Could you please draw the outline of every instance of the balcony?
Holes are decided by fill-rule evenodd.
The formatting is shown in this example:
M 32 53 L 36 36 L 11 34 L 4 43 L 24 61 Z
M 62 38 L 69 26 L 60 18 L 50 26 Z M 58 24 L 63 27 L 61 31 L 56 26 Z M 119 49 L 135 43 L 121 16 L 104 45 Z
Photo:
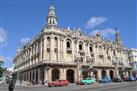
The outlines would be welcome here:
M 78 51 L 80 54 L 84 54 L 84 50 L 80 50 Z
M 72 48 L 68 48 L 66 49 L 67 53 L 71 53 L 72 52 Z

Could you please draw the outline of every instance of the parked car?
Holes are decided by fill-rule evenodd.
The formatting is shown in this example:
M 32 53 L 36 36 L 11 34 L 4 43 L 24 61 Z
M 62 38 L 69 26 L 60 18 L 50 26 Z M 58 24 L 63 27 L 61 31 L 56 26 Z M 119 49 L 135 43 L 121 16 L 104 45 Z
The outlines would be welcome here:
M 108 83 L 112 82 L 111 78 L 108 76 L 106 77 L 105 77 L 100 80 L 99 79 L 99 83 Z
M 125 81 L 129 81 L 129 77 L 127 76 L 125 76 L 121 78 L 123 79 L 121 80 Z
M 122 82 L 122 79 L 117 77 L 115 78 L 113 78 L 113 82 Z
M 55 81 L 49 82 L 48 85 L 50 87 L 63 86 L 67 86 L 69 83 L 69 81 L 65 80 L 57 80 Z
M 86 78 L 80 81 L 81 86 L 82 85 L 85 84 L 83 85 L 91 84 L 97 81 L 95 81 L 95 78 L 94 78 Z
M 136 78 L 132 76 L 130 76 L 129 79 L 129 81 L 136 81 Z

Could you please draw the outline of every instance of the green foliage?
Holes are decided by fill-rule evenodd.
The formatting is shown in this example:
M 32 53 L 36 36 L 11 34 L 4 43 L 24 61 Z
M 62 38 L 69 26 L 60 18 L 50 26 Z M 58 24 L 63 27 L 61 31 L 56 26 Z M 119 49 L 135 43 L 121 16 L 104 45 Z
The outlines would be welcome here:
M 4 70 L 2 67 L 2 66 L 4 63 L 1 59 L 0 62 L 0 76 L 1 78 Z
M 0 68 L 0 76 L 1 78 L 4 70 L 1 66 Z

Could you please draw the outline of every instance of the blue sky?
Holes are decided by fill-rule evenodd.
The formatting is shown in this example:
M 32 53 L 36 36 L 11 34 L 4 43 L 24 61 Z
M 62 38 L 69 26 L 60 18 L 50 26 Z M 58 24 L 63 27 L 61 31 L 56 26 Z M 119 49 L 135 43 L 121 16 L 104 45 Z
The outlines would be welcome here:
M 56 13 L 58 18 L 58 26 L 63 27 L 68 27 L 68 25 L 71 29 L 76 28 L 81 28 L 83 32 L 85 32 L 89 34 L 93 34 L 97 32 L 98 31 L 102 32 L 103 36 L 107 38 L 112 37 L 113 37 L 114 32 L 114 28 L 117 27 L 119 32 L 120 32 L 124 45 L 128 48 L 137 48 L 137 26 L 136 20 L 137 22 L 136 13 L 137 4 L 136 0 L 55 0 Z M 12 67 L 12 59 L 15 55 L 16 51 L 16 49 L 19 45 L 21 43 L 30 39 L 43 29 L 46 23 L 46 18 L 50 3 L 49 0 L 0 0 L 0 31 L 1 29 L 0 36 L 0 42 L 1 56 L 5 61 L 5 66 L 9 68 Z

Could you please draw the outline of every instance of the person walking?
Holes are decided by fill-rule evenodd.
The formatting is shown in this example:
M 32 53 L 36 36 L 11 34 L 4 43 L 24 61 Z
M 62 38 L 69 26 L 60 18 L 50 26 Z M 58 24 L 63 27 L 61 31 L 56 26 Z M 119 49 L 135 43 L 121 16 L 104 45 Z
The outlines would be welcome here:
M 9 91 L 13 91 L 14 89 L 14 84 L 12 80 L 11 82 L 10 82 L 8 87 Z

